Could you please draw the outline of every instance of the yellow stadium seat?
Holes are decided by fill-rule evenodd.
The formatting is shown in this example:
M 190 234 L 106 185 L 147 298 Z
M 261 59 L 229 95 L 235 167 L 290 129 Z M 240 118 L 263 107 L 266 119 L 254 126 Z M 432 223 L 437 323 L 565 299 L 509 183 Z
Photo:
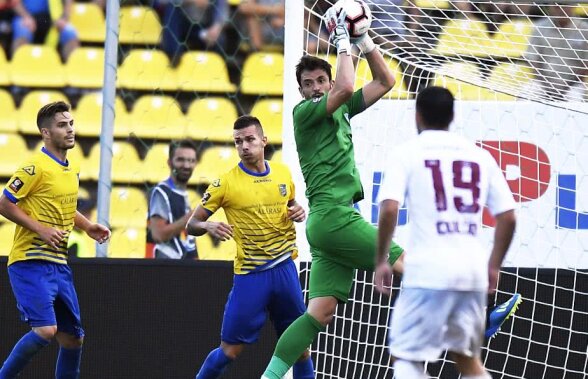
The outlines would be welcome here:
M 145 226 L 138 228 L 117 228 L 112 231 L 112 235 L 108 247 L 108 258 L 145 258 L 146 229 Z
M 76 29 L 80 41 L 85 42 L 104 42 L 106 33 L 104 14 L 101 8 L 97 4 L 90 2 L 79 3 L 79 2 L 73 5 L 70 17 L 70 21 Z
M 490 54 L 494 56 L 501 57 L 515 58 L 520 57 L 524 54 L 526 50 L 534 30 L 534 24 L 529 20 L 515 20 L 510 22 L 504 23 L 499 26 L 498 30 L 493 37 L 494 45 Z
M 446 64 L 441 68 L 441 72 L 436 74 L 435 76 L 433 85 L 444 87 L 451 91 L 455 98 L 459 100 L 479 100 L 484 97 L 481 91 L 485 90 L 481 87 L 470 83 L 467 81 L 481 81 L 478 68 L 474 64 L 463 62 L 455 62 Z M 459 80 L 455 78 L 463 78 L 464 81 Z
M 401 67 L 397 61 L 386 58 L 389 68 L 393 71 L 396 83 L 391 91 L 385 95 L 385 98 L 398 99 L 406 99 L 410 98 L 410 93 L 407 89 L 404 80 L 404 76 Z M 356 75 L 355 88 L 358 89 L 364 86 L 373 79 L 367 60 L 361 59 L 358 63 L 356 71 Z
M 7 86 L 11 84 L 10 70 L 10 66 L 4 51 L 4 49 L 0 49 L 0 86 Z
M 132 133 L 138 137 L 144 138 L 165 139 L 174 139 L 183 138 L 186 134 L 186 119 L 179 104 L 170 96 L 150 95 L 144 95 L 136 101 L 130 114 L 131 120 Z
M 145 175 L 144 179 L 151 183 L 157 183 L 169 177 L 170 173 L 170 169 L 167 163 L 169 152 L 169 144 L 161 143 L 156 143 L 148 151 L 143 162 L 143 171 Z
M 15 104 L 12 95 L 4 89 L 0 89 L 0 132 L 17 132 L 17 112 Z
M 15 229 L 16 225 L 11 222 L 3 222 L 0 226 L 0 256 L 8 256 L 12 248 L 14 236 Z
M 136 49 L 131 51 L 124 59 L 120 67 L 119 67 L 117 84 L 122 88 L 137 90 L 147 90 L 152 91 L 156 90 L 169 91 L 173 91 L 177 90 L 177 80 L 175 71 L 171 68 L 170 61 L 165 53 L 158 50 Z
M 28 157 L 30 153 L 28 149 L 25 141 L 20 135 L 12 133 L 0 133 L 0 176 L 5 177 L 11 177 L 15 171 Z
M 211 52 L 199 52 L 196 51 L 184 53 L 177 68 L 177 73 L 178 87 L 184 91 L 213 92 L 235 92 L 236 88 L 229 80 L 228 70 L 223 59 L 219 54 Z
M 119 43 L 124 44 L 147 44 L 156 45 L 160 43 L 161 29 L 160 21 L 155 11 L 151 8 L 143 6 L 129 6 L 120 8 L 120 26 Z
M 65 66 L 66 75 L 68 84 L 73 87 L 84 88 L 100 88 L 103 86 L 104 72 L 104 50 L 101 48 L 95 48 L 81 47 L 76 49 L 71 53 Z
M 188 189 L 187 191 L 190 204 L 191 208 L 193 209 L 197 207 L 200 203 L 202 197 L 201 196 L 198 192 L 194 190 Z
M 573 14 L 578 17 L 588 17 L 588 4 L 584 3 L 579 3 L 574 9 Z
M 234 147 L 226 147 L 214 146 L 205 150 L 199 163 L 189 183 L 198 184 L 207 184 L 220 177 L 220 175 L 233 168 L 240 160 L 237 152 Z
M 147 217 L 148 201 L 143 191 L 132 187 L 113 187 L 110 196 L 110 225 L 114 228 L 122 227 L 127 228 L 131 227 L 142 228 L 146 228 Z
M 499 64 L 492 70 L 488 79 L 488 82 L 492 88 L 501 89 L 510 93 L 517 94 L 521 88 L 525 86 L 528 82 L 532 80 L 534 76 L 533 69 L 526 65 L 513 63 L 504 62 Z M 498 94 L 498 100 L 513 100 L 515 97 L 504 94 Z
M 55 91 L 42 91 L 31 91 L 22 100 L 18 113 L 18 127 L 21 132 L 25 134 L 40 134 L 36 123 L 36 116 L 41 107 L 51 102 L 60 101 L 68 102 L 68 100 L 63 93 Z
M 233 261 L 236 254 L 236 244 L 234 240 L 222 241 L 213 242 L 213 238 L 207 234 L 200 236 L 196 239 L 198 255 L 199 259 L 204 260 L 214 260 Z
M 419 8 L 429 10 L 448 9 L 450 6 L 450 1 L 448 0 L 416 0 L 416 1 L 415 5 Z
M 233 124 L 238 116 L 237 110 L 232 101 L 227 98 L 221 97 L 209 97 L 207 98 L 197 99 L 190 104 L 186 115 L 188 128 L 187 133 L 191 138 L 199 140 L 208 140 L 218 142 L 233 142 Z
M 283 162 L 283 156 L 282 149 L 277 149 L 279 150 L 275 150 L 271 158 L 271 161 Z
M 241 0 L 230 0 L 228 1 L 229 5 L 234 6 L 238 6 L 241 2 Z
M 251 110 L 251 114 L 259 119 L 264 130 L 264 133 L 268 140 L 268 144 L 282 144 L 282 119 L 283 103 L 281 99 L 263 99 L 256 102 Z
M 66 86 L 65 71 L 62 62 L 55 48 L 43 45 L 21 45 L 14 54 L 11 61 L 11 75 L 13 84 L 18 86 L 27 87 L 43 87 L 60 88 Z
M 284 59 L 282 53 L 263 53 L 260 52 L 249 55 L 244 64 L 241 82 L 241 92 L 245 94 L 262 95 L 282 95 L 283 91 L 283 77 Z
M 466 56 L 485 57 L 489 55 L 489 50 L 493 45 L 493 41 L 490 39 L 486 25 L 482 21 L 474 19 L 452 19 L 445 24 L 437 46 L 432 52 L 446 56 L 464 55 Z
M 135 148 L 130 143 L 115 141 L 112 146 L 112 156 L 111 177 L 114 182 L 123 183 L 142 183 L 144 180 L 143 165 Z M 96 142 L 91 149 L 87 161 L 87 168 L 90 174 L 90 178 L 94 180 L 98 179 L 100 164 L 100 144 Z
M 102 108 L 102 93 L 96 92 L 94 93 L 89 93 L 81 97 L 76 108 L 73 112 L 76 134 L 80 136 L 100 136 L 101 132 Z M 115 116 L 114 137 L 128 137 L 130 130 L 130 118 L 127 112 L 124 104 L 121 98 L 117 96 L 115 99 Z

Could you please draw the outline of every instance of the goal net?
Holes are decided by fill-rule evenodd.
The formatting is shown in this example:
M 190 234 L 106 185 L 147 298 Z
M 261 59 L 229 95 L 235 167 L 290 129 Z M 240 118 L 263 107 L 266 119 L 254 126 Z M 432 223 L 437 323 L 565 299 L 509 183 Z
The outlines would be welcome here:
M 448 87 L 456 97 L 456 116 L 451 128 L 489 151 L 501 166 L 518 205 L 518 223 L 516 235 L 505 261 L 495 301 L 500 304 L 518 291 L 524 300 L 516 315 L 507 322 L 498 336 L 486 343 L 483 354 L 484 362 L 494 378 L 584 378 L 588 369 L 588 195 L 588 119 L 586 101 L 586 68 L 588 53 L 586 9 L 573 2 L 510 1 L 366 0 L 373 13 L 372 34 L 396 76 L 397 84 L 385 98 L 352 120 L 356 159 L 367 197 L 356 206 L 368 221 L 377 223 L 377 195 L 387 153 L 400 143 L 417 135 L 414 120 L 414 96 L 419 89 L 431 85 Z M 339 307 L 335 320 L 312 346 L 318 378 L 391 378 L 393 374 L 386 344 L 387 322 L 395 300 L 379 296 L 372 287 L 372 272 L 358 272 L 348 303 Z M 320 18 L 333 1 L 306 0 L 304 10 L 297 10 L 298 1 L 287 1 L 285 58 L 283 156 L 294 172 L 299 199 L 304 190 L 291 129 L 291 109 L 300 100 L 293 69 L 302 52 L 325 57 L 335 67 L 336 57 Z M 458 377 L 453 365 L 446 356 L 426 364 L 432 377 Z M 355 56 L 357 88 L 371 80 L 368 65 L 363 56 Z M 483 237 L 490 249 L 493 233 L 493 219 L 485 213 Z M 396 238 L 401 245 L 406 242 L 407 214 L 403 209 Z M 310 257 L 302 253 L 301 277 L 308 284 Z M 308 251 L 303 224 L 297 232 L 302 252 Z M 298 36 L 301 22 L 304 26 L 304 36 Z M 400 282 L 396 281 L 393 292 L 398 293 Z

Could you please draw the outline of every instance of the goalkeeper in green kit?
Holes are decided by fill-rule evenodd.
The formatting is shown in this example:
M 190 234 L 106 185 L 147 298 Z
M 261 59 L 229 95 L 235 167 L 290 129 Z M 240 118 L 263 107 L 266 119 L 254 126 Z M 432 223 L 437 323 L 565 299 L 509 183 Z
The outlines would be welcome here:
M 306 227 L 306 235 L 311 248 L 312 261 L 309 290 L 309 303 L 307 311 L 289 326 L 279 339 L 274 354 L 262 378 L 281 379 L 289 369 L 333 318 L 337 304 L 347 302 L 356 269 L 373 270 L 376 252 L 377 230 L 370 224 L 353 208 L 353 204 L 363 199 L 364 195 L 359 173 L 355 165 L 350 119 L 372 105 L 393 88 L 395 81 L 381 54 L 367 33 L 359 41 L 354 41 L 366 58 L 374 79 L 360 90 L 353 92 L 355 77 L 351 54 L 351 43 L 345 23 L 345 13 L 343 9 L 338 16 L 333 7 L 325 13 L 325 21 L 330 32 L 331 42 L 337 47 L 337 81 L 332 80 L 330 63 L 312 56 L 303 56 L 295 69 L 300 92 L 304 98 L 293 110 L 295 139 L 301 167 L 306 184 L 310 210 Z M 402 269 L 401 260 L 397 261 L 404 251 L 393 243 L 388 260 L 399 273 Z

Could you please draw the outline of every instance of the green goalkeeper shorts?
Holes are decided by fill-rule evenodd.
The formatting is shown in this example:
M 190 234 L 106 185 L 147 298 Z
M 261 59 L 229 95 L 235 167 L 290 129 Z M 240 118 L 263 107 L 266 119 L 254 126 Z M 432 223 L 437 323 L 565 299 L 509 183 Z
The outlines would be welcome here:
M 312 261 L 309 288 L 309 298 L 332 296 L 336 297 L 340 302 L 347 302 L 352 285 L 355 269 L 374 270 L 377 238 L 377 229 L 366 221 L 354 208 L 346 206 L 335 206 L 327 209 L 311 210 L 306 225 L 306 236 L 311 248 Z M 389 261 L 393 264 L 404 251 L 401 247 L 393 243 L 391 248 Z

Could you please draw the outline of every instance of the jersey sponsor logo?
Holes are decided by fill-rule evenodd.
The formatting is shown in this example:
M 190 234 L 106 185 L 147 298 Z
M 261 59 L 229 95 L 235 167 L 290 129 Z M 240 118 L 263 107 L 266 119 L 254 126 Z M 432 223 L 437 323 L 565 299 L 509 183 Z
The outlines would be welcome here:
M 210 199 L 211 195 L 209 192 L 205 192 L 203 196 L 201 201 L 202 205 L 206 205 L 207 201 Z
M 210 184 L 214 187 L 220 187 L 220 179 L 217 179 L 215 180 Z
M 287 195 L 287 188 L 286 184 L 279 184 L 278 187 L 279 187 L 279 191 L 281 196 L 284 197 Z
M 30 165 L 30 166 L 23 167 L 23 172 L 24 170 L 27 174 L 32 176 L 35 175 L 35 167 L 34 165 Z
M 16 177 L 15 178 L 9 185 L 9 188 L 13 190 L 16 193 L 22 188 L 24 184 L 20 178 Z

